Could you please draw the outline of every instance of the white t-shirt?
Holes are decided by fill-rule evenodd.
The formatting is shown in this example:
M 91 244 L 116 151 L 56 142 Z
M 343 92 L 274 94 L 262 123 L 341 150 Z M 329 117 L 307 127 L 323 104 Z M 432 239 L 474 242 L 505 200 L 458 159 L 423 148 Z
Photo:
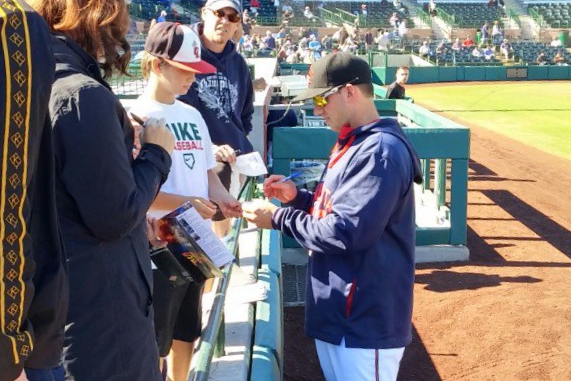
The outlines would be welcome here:
M 172 166 L 166 182 L 161 186 L 161 191 L 178 195 L 200 197 L 208 199 L 209 192 L 207 170 L 214 168 L 216 164 L 212 149 L 212 145 L 207 126 L 199 111 L 191 106 L 177 100 L 174 104 L 164 104 L 141 96 L 130 110 L 138 116 L 143 117 L 165 118 L 168 127 L 175 136 L 175 146 L 172 156 Z

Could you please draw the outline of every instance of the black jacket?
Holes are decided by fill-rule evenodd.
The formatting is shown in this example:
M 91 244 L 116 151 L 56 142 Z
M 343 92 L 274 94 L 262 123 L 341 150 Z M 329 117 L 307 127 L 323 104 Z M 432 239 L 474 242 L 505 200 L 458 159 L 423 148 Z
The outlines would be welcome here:
M 152 274 L 146 234 L 146 213 L 167 176 L 171 165 L 170 155 L 161 147 L 151 144 L 145 144 L 136 160 L 132 159 L 134 132 L 124 108 L 103 79 L 96 61 L 73 41 L 61 35 L 52 37 L 52 46 L 56 60 L 56 74 L 50 102 L 50 112 L 54 127 L 57 179 L 57 205 L 66 252 L 70 286 L 70 302 L 65 341 L 65 363 L 68 380 L 109 381 L 152 381 L 161 379 L 158 369 L 158 358 L 151 307 Z
M 34 368 L 51 368 L 60 364 L 68 296 L 64 262 L 55 204 L 55 179 L 51 124 L 48 113 L 48 104 L 55 67 L 50 45 L 50 34 L 44 21 L 23 0 L 0 1 L 0 31 L 2 43 L 0 51 L 0 60 L 3 66 L 0 78 L 0 144 L 2 148 L 2 165 L 5 169 L 0 176 L 1 187 L 4 194 L 0 211 L 0 281 L 3 293 L 0 297 L 0 307 L 2 311 L 0 342 L 0 381 L 15 380 L 24 366 Z

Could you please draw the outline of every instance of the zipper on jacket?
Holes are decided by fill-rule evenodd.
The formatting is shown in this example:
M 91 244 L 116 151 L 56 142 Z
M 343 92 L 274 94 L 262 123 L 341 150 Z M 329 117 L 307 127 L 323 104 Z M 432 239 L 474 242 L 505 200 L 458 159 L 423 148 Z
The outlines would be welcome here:
M 352 305 L 355 291 L 356 291 L 356 279 L 354 279 L 347 299 L 346 308 L 346 317 L 349 317 L 351 312 Z

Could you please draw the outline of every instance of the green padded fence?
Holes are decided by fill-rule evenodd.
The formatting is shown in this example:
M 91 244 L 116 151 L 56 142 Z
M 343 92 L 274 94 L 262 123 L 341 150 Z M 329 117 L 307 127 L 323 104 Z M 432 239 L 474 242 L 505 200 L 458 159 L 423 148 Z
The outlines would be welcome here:
M 258 282 L 265 286 L 267 290 L 267 299 L 256 303 L 255 331 L 251 373 L 250 381 L 262 381 L 281 380 L 280 376 L 283 372 L 283 321 L 281 277 L 277 274 L 267 269 L 261 268 L 258 273 Z
M 517 80 L 562 80 L 571 79 L 571 66 L 557 66 L 551 65 L 547 66 L 529 65 L 495 66 L 479 65 L 477 66 L 434 66 L 420 67 L 414 66 L 410 67 L 409 84 L 422 83 L 451 82 L 476 81 L 494 81 Z M 372 67 L 373 83 L 381 85 L 388 85 L 394 81 L 397 67 Z M 527 77 L 510 78 L 508 72 L 518 68 L 526 69 L 528 73 Z

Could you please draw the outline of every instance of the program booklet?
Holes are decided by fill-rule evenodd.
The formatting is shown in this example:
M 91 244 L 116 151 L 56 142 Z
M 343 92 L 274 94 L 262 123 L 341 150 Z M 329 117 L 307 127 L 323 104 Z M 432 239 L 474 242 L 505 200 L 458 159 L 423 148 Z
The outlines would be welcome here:
M 224 276 L 220 268 L 234 261 L 234 257 L 223 242 L 213 232 L 208 221 L 203 219 L 190 202 L 186 202 L 177 209 L 158 220 L 161 241 L 167 242 L 168 249 L 172 252 L 179 262 L 188 272 L 194 282 L 200 283 L 209 278 Z

